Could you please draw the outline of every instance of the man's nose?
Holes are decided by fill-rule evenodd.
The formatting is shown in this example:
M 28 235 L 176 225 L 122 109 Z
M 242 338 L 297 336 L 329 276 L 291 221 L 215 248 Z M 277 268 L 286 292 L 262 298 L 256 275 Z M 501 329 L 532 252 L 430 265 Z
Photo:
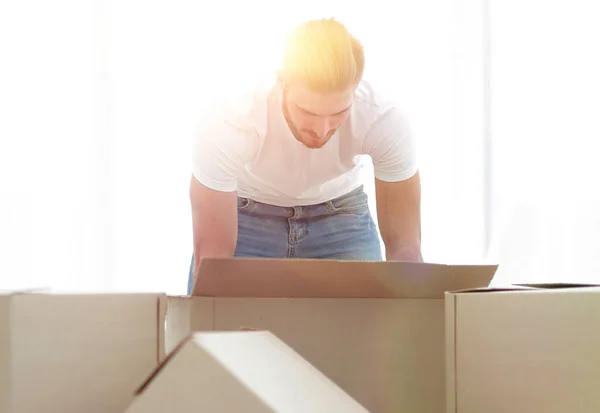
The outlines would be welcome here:
M 331 127 L 332 123 L 330 119 L 328 118 L 323 118 L 319 125 L 317 130 L 316 131 L 319 137 L 321 138 L 325 138 L 328 134 L 332 128 Z

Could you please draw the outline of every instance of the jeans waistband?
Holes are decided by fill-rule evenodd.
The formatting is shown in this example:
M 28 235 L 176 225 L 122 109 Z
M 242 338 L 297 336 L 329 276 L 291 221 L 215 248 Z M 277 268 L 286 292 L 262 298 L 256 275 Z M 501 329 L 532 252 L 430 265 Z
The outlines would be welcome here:
M 347 212 L 357 211 L 365 209 L 368 210 L 368 205 L 367 196 L 362 185 L 350 192 L 337 198 L 318 204 L 302 206 L 288 207 L 277 206 L 258 202 L 248 198 L 238 197 L 238 211 L 242 213 L 246 213 L 258 216 L 265 216 L 292 219 L 299 219 L 314 218 Z

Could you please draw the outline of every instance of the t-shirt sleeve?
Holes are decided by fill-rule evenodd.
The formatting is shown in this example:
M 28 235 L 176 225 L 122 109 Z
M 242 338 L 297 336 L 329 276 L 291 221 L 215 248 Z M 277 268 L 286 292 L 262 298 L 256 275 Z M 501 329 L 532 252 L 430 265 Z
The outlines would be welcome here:
M 416 142 L 407 120 L 401 111 L 395 107 L 390 109 L 372 125 L 365 138 L 363 151 L 372 157 L 375 177 L 382 181 L 392 182 L 403 181 L 413 176 L 418 171 L 416 152 Z
M 258 135 L 250 123 L 230 114 L 223 110 L 214 110 L 204 115 L 198 122 L 193 144 L 192 155 L 192 167 L 194 177 L 202 184 L 209 188 L 219 191 L 232 192 L 237 190 L 239 175 L 247 163 L 254 157 L 258 143 Z

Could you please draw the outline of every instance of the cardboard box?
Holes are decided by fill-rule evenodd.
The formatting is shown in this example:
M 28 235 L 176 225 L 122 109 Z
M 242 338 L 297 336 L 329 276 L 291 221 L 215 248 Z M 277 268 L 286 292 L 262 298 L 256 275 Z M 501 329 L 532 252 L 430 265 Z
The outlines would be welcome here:
M 248 259 L 203 259 L 198 280 L 191 297 L 168 297 L 166 334 L 167 350 L 171 349 L 192 331 L 235 330 L 241 327 L 252 327 L 271 331 L 373 413 L 403 412 L 438 413 L 445 410 L 444 292 L 489 285 L 495 271 L 496 266 L 455 266 L 394 262 L 363 262 L 351 261 Z
M 132 400 L 136 389 L 156 366 L 163 355 L 165 294 L 64 294 L 15 292 L 0 294 L 0 413 L 122 413 Z
M 330 380 L 270 332 L 226 332 L 196 333 L 183 340 L 138 391 L 138 395 L 126 413 L 203 412 L 287 413 L 297 412 L 316 413 L 342 412 L 347 413 L 369 413 L 365 409 Z
M 561 284 L 549 285 L 537 284 L 485 290 L 448 293 L 446 297 L 447 331 L 447 413 L 571 413 L 600 413 L 600 287 Z

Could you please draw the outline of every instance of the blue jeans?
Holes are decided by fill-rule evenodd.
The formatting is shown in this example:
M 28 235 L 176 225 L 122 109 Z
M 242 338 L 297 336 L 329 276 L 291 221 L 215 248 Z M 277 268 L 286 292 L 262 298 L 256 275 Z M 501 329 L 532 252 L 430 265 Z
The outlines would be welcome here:
M 248 198 L 238 197 L 238 238 L 234 257 L 271 258 L 291 258 L 382 261 L 382 255 L 378 232 L 370 213 L 368 205 L 368 198 L 362 186 L 341 197 L 316 205 L 289 207 L 281 207 L 260 203 Z M 191 294 L 193 283 L 193 260 L 192 256 L 188 280 L 188 294 Z

